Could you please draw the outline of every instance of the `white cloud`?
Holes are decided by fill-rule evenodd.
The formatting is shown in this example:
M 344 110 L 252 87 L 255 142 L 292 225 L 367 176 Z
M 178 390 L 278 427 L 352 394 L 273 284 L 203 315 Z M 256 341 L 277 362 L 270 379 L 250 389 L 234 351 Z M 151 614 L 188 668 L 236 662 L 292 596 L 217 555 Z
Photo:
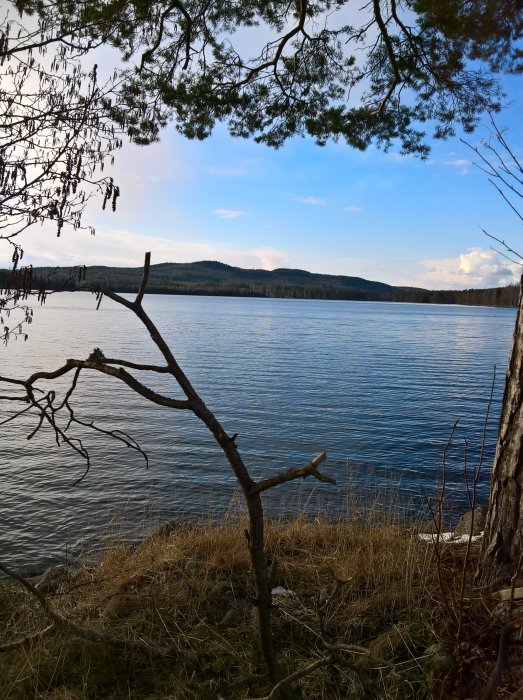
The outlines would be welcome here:
M 215 215 L 221 218 L 230 219 L 235 219 L 246 215 L 246 212 L 239 210 L 232 210 L 226 209 L 220 208 L 222 209 L 217 209 L 212 212 Z
M 345 207 L 344 206 L 344 210 L 348 212 L 357 212 L 362 211 L 362 208 L 355 205 L 349 205 Z
M 521 275 L 521 267 L 504 259 L 495 251 L 478 247 L 473 247 L 454 258 L 427 259 L 419 262 L 426 269 L 418 283 L 422 286 L 427 286 L 433 288 L 452 288 L 456 289 L 493 287 L 502 286 L 518 282 Z
M 325 199 L 319 198 L 312 196 L 305 197 L 297 196 L 293 196 L 292 199 L 303 203 L 308 205 L 317 206 L 325 206 L 326 204 Z

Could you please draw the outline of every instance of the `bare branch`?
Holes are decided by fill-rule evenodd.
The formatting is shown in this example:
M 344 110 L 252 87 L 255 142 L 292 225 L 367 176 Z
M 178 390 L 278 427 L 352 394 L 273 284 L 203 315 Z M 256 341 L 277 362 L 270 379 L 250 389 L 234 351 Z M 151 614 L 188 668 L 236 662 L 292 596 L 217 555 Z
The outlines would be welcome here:
M 76 636 L 89 641 L 107 643 L 116 648 L 122 650 L 134 650 L 142 653 L 166 656 L 169 652 L 153 647 L 143 642 L 134 640 L 124 640 L 108 635 L 97 632 L 91 629 L 85 628 L 75 624 L 58 613 L 48 599 L 26 578 L 8 568 L 4 565 L 0 563 L 0 570 L 18 582 L 28 590 L 36 599 L 46 614 L 56 626 Z
M 144 264 L 144 268 L 142 278 L 140 285 L 139 290 L 134 302 L 137 306 L 141 305 L 145 291 L 149 275 L 151 254 L 149 251 L 145 255 Z
M 326 453 L 322 452 L 302 468 L 293 468 L 257 483 L 253 486 L 252 493 L 260 493 L 275 486 L 300 478 L 305 478 L 312 476 L 323 483 L 336 484 L 335 480 L 318 472 L 317 468 L 327 457 Z
M 510 668 L 514 663 L 509 660 L 511 636 L 513 633 L 523 628 L 523 617 L 506 623 L 501 632 L 497 660 L 485 689 L 480 700 L 494 700 L 497 690 L 502 681 L 503 676 Z
M 143 69 L 147 61 L 151 59 L 155 52 L 160 46 L 163 38 L 165 27 L 165 22 L 169 15 L 173 9 L 178 9 L 185 19 L 187 26 L 184 32 L 185 38 L 185 61 L 181 70 L 186 70 L 190 64 L 191 48 L 191 36 L 193 21 L 183 4 L 177 0 L 173 0 L 160 17 L 158 34 L 154 43 L 151 48 L 145 51 L 142 56 L 139 71 Z
M 515 264 L 523 265 L 523 256 L 519 253 L 513 249 L 503 240 L 489 233 L 484 229 L 482 228 L 483 233 L 488 237 L 494 240 L 502 245 L 509 252 L 515 255 L 519 258 L 519 262 L 512 260 Z M 511 260 L 510 258 L 507 259 Z
M 523 223 L 523 216 L 519 210 L 512 204 L 506 195 L 502 190 L 493 180 L 489 179 L 489 180 L 494 186 L 498 192 L 509 206 L 512 209 Z M 523 193 L 516 193 L 520 195 L 519 196 L 523 197 Z
M 55 628 L 55 623 L 53 622 L 44 629 L 31 634 L 27 635 L 21 639 L 7 644 L 0 645 L 0 652 L 7 652 L 12 651 L 22 646 L 30 644 L 35 641 L 41 639 Z
M 123 368 L 110 366 L 102 362 L 83 360 L 68 359 L 65 365 L 51 372 L 43 371 L 36 372 L 26 380 L 17 380 L 0 376 L 0 383 L 4 382 L 16 384 L 27 388 L 32 387 L 34 383 L 41 379 L 47 380 L 51 379 L 55 379 L 64 375 L 76 368 L 89 369 L 117 378 L 126 384 L 137 393 L 154 403 L 171 408 L 182 409 L 192 409 L 192 402 L 189 400 L 179 400 L 170 398 L 159 394 L 140 382 Z M 144 369 L 148 369 L 155 366 L 143 365 Z M 160 369 L 156 368 L 151 371 L 159 371 L 164 372 L 163 368 Z
M 272 689 L 269 695 L 259 699 L 262 700 L 272 700 L 275 698 L 279 697 L 279 692 L 285 687 L 296 681 L 309 675 L 319 668 L 332 663 L 333 661 L 333 656 L 328 655 L 291 674 L 277 683 Z
M 372 112 L 373 117 L 379 115 L 383 110 L 386 104 L 389 100 L 398 84 L 401 82 L 401 76 L 395 54 L 393 45 L 385 23 L 381 14 L 380 0 L 373 0 L 373 7 L 375 18 L 380 30 L 381 37 L 385 45 L 390 65 L 393 72 L 393 78 L 386 93 L 377 109 Z

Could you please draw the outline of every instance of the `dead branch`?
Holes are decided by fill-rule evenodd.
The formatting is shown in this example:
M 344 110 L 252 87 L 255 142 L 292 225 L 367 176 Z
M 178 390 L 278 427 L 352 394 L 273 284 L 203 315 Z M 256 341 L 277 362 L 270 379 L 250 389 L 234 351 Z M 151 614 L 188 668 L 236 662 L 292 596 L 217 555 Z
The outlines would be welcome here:
M 69 411 L 70 422 L 77 422 L 85 427 L 98 429 L 91 424 L 79 421 L 75 416 L 70 402 L 81 371 L 92 370 L 111 376 L 123 382 L 138 394 L 156 404 L 172 408 L 190 410 L 207 428 L 223 451 L 245 496 L 249 517 L 249 551 L 256 584 L 256 605 L 260 643 L 270 682 L 274 687 L 272 696 L 284 700 L 296 700 L 296 695 L 290 680 L 278 686 L 284 675 L 280 666 L 271 624 L 272 599 L 268 576 L 265 550 L 264 515 L 261 493 L 274 486 L 301 477 L 312 476 L 320 481 L 333 484 L 334 480 L 320 473 L 316 467 L 327 458 L 323 452 L 301 469 L 293 469 L 257 483 L 252 478 L 239 452 L 235 441 L 236 435 L 229 436 L 215 416 L 207 407 L 178 363 L 170 348 L 142 305 L 150 267 L 150 254 L 146 253 L 143 276 L 135 301 L 130 301 L 111 291 L 93 289 L 99 302 L 102 294 L 133 312 L 143 325 L 166 362 L 166 366 L 146 365 L 106 358 L 97 347 L 86 360 L 69 359 L 63 366 L 51 372 L 39 371 L 24 380 L 16 380 L 0 377 L 0 382 L 6 381 L 25 390 L 26 399 L 39 414 L 39 422 L 33 434 L 46 422 L 53 428 L 58 445 L 62 440 L 84 458 L 89 470 L 89 456 L 80 441 L 68 437 L 56 422 L 56 413 L 61 410 Z M 172 399 L 152 391 L 124 368 L 170 374 L 185 395 L 185 400 Z M 71 386 L 61 404 L 54 406 L 55 394 L 52 390 L 36 400 L 37 381 L 61 378 L 70 372 L 74 372 Z M 75 631 L 76 627 L 58 615 L 43 598 L 41 603 L 52 618 L 58 624 Z M 136 443 L 126 434 L 100 430 L 118 439 L 137 450 Z M 87 631 L 88 638 L 98 639 L 97 634 Z M 306 7 L 306 0 L 302 0 L 301 8 Z
M 513 249 L 503 240 L 489 233 L 484 229 L 482 228 L 483 233 L 488 237 L 496 241 L 502 245 L 509 253 L 516 255 L 519 259 L 519 261 L 508 258 L 512 262 L 521 266 L 523 266 L 522 259 L 523 261 L 523 255 L 522 255 Z
M 458 618 L 451 605 L 445 590 L 445 579 L 442 569 L 442 559 L 440 546 L 443 521 L 443 503 L 445 495 L 446 483 L 446 465 L 447 453 L 453 443 L 455 433 L 459 424 L 460 418 L 458 418 L 453 425 L 447 442 L 442 452 L 441 475 L 441 480 L 440 493 L 437 503 L 437 511 L 435 514 L 429 500 L 429 506 L 436 529 L 436 537 L 434 541 L 434 548 L 438 581 L 444 604 L 451 619 L 458 625 Z
M 276 684 L 268 695 L 261 698 L 258 700 L 273 700 L 278 697 L 279 692 L 288 685 L 309 675 L 319 668 L 320 668 L 333 662 L 333 657 L 329 655 L 321 658 L 305 667 L 291 674 Z
M 150 263 L 151 255 L 148 251 L 145 255 L 144 264 L 144 268 L 142 277 L 140 285 L 134 304 L 137 306 L 141 306 L 150 271 Z
M 511 635 L 515 632 L 523 628 L 523 616 L 505 624 L 501 632 L 497 660 L 486 687 L 481 697 L 481 700 L 494 700 L 498 688 L 502 681 L 503 676 L 510 668 L 523 664 L 523 659 L 518 659 L 512 662 L 509 658 L 510 653 Z
M 0 653 L 12 651 L 17 649 L 22 646 L 31 644 L 31 643 L 44 637 L 56 627 L 54 622 L 42 630 L 27 635 L 21 639 L 14 642 L 8 643 L 0 646 Z
M 149 645 L 143 642 L 134 640 L 124 640 L 86 628 L 77 625 L 61 615 L 50 602 L 28 579 L 0 563 L 0 570 L 18 582 L 28 590 L 36 599 L 46 614 L 52 621 L 55 626 L 70 634 L 88 641 L 108 644 L 119 650 L 125 651 L 132 650 L 142 653 L 159 656 L 166 656 L 172 653 Z M 23 643 L 23 639 L 21 642 L 16 642 L 15 644 Z
M 358 669 L 348 662 L 340 658 L 340 652 L 347 654 L 354 654 L 373 658 L 380 666 L 389 669 L 390 675 L 400 682 L 404 680 L 397 671 L 394 664 L 378 656 L 373 652 L 365 647 L 357 645 L 329 644 L 324 641 L 325 647 L 330 653 L 322 657 L 303 668 L 296 671 L 280 681 L 277 685 L 275 685 L 269 694 L 259 700 L 272 700 L 277 697 L 278 692 L 286 686 L 311 674 L 315 671 L 323 666 L 330 665 L 336 663 L 349 664 L 354 671 L 358 674 Z
M 252 493 L 260 493 L 266 490 L 295 479 L 311 476 L 322 482 L 332 484 L 336 484 L 335 480 L 320 473 L 317 469 L 318 465 L 322 463 L 327 457 L 326 453 L 322 452 L 302 468 L 292 468 L 286 471 L 264 480 L 256 483 L 252 489 Z
M 401 81 L 401 76 L 395 54 L 391 39 L 381 13 L 380 0 L 373 0 L 373 7 L 374 15 L 380 31 L 381 38 L 385 45 L 389 62 L 393 73 L 393 78 L 386 93 L 378 106 L 371 114 L 374 116 L 380 115 L 393 93 L 397 86 Z
M 173 399 L 159 394 L 140 382 L 132 375 L 124 370 L 122 366 L 114 367 L 104 362 L 85 360 L 68 359 L 64 365 L 52 372 L 40 371 L 35 373 L 26 380 L 19 380 L 0 376 L 0 383 L 5 382 L 18 385 L 28 390 L 40 379 L 47 380 L 59 378 L 76 368 L 94 370 L 121 380 L 137 393 L 152 402 L 167 407 L 179 409 L 192 409 L 191 401 Z M 149 365 L 143 365 L 142 368 L 147 371 L 155 371 L 164 372 L 169 370 Z M 123 365 L 139 369 L 132 363 L 128 364 L 124 362 Z M 114 365 L 118 360 L 111 360 Z

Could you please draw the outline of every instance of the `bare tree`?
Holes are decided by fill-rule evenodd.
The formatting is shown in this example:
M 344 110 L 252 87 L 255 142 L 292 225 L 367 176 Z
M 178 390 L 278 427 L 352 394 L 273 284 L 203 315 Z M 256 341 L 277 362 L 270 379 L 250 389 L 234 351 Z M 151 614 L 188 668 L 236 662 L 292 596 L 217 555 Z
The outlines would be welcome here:
M 24 251 L 21 234 L 37 225 L 53 226 L 58 236 L 67 228 L 83 228 L 82 215 L 89 200 L 96 195 L 100 197 L 104 208 L 108 204 L 115 208 L 119 190 L 112 178 L 103 175 L 104 169 L 122 143 L 121 132 L 105 114 L 103 104 L 115 87 L 114 79 L 100 83 L 96 64 L 87 69 L 80 58 L 97 46 L 94 40 L 75 41 L 71 34 L 55 44 L 48 55 L 48 36 L 50 29 L 45 23 L 26 16 L 23 21 L 14 10 L 3 7 L 0 18 L 0 243 L 9 246 L 13 271 L 0 282 L 0 312 L 2 317 L 0 341 L 7 341 L 10 335 L 24 334 L 23 323 L 31 321 L 32 309 L 28 299 L 34 286 L 31 267 L 21 267 Z M 40 303 L 46 298 L 43 284 L 37 293 Z M 92 227 L 84 227 L 93 234 Z
M 144 309 L 142 304 L 150 268 L 150 254 L 146 253 L 142 283 L 135 299 L 130 301 L 115 293 L 98 291 L 98 302 L 104 296 L 125 307 L 139 319 L 165 360 L 165 365 L 139 364 L 122 359 L 106 358 L 101 350 L 96 348 L 86 360 L 70 359 L 56 370 L 38 372 L 25 379 L 0 377 L 0 384 L 24 390 L 22 394 L 0 395 L 0 400 L 25 403 L 29 406 L 7 418 L 12 421 L 21 413 L 34 412 L 37 422 L 33 434 L 46 427 L 51 428 L 59 444 L 66 444 L 85 460 L 87 471 L 90 465 L 89 453 L 80 440 L 72 435 L 70 429 L 76 425 L 101 430 L 93 424 L 86 424 L 77 418 L 72 401 L 79 377 L 82 373 L 92 371 L 106 375 L 124 383 L 138 394 L 155 404 L 173 409 L 190 411 L 204 424 L 224 453 L 244 495 L 249 515 L 248 546 L 255 579 L 257 595 L 255 603 L 257 609 L 260 643 L 270 681 L 275 685 L 282 682 L 283 676 L 271 628 L 271 616 L 272 600 L 268 577 L 264 545 L 264 518 L 262 495 L 267 490 L 290 481 L 310 476 L 333 485 L 334 480 L 318 471 L 318 467 L 326 458 L 325 452 L 320 454 L 303 467 L 291 469 L 260 481 L 253 480 L 238 450 L 235 436 L 228 435 L 218 420 L 205 404 L 179 365 L 172 352 L 155 325 Z M 150 372 L 169 375 L 182 391 L 185 398 L 175 399 L 153 390 L 130 372 Z M 73 379 L 62 401 L 58 401 L 56 391 L 39 389 L 39 383 L 70 375 Z M 130 436 L 117 432 L 102 431 L 138 450 L 142 451 Z M 280 698 L 290 698 L 294 696 L 289 684 L 283 683 L 278 690 Z M 66 426 L 62 427 L 61 419 L 66 416 Z
M 523 281 L 522 277 L 511 355 L 507 372 L 497 444 L 491 479 L 491 488 L 486 527 L 483 540 L 477 579 L 482 584 L 506 582 L 521 576 L 521 567 L 523 560 Z M 473 147 L 477 157 L 476 165 L 484 171 L 495 188 L 523 224 L 519 201 L 523 196 L 523 167 L 504 135 L 491 118 L 492 138 L 483 142 L 482 147 Z M 496 242 L 494 249 L 513 263 L 523 265 L 523 256 L 500 238 L 484 230 L 487 236 Z

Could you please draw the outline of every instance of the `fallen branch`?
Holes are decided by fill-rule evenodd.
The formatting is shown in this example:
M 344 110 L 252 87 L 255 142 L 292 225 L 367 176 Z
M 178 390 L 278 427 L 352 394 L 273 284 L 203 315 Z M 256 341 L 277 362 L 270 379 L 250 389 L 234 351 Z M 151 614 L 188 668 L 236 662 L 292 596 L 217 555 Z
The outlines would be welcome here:
M 504 673 L 512 668 L 523 664 L 523 659 L 509 660 L 511 637 L 512 633 L 522 629 L 523 627 L 523 616 L 505 624 L 501 632 L 499 644 L 498 657 L 486 687 L 481 697 L 481 700 L 494 700 L 497 690 L 501 683 Z
M 287 686 L 309 675 L 321 667 L 335 663 L 347 664 L 350 662 L 340 659 L 340 652 L 348 654 L 356 654 L 373 658 L 380 666 L 388 669 L 392 677 L 403 682 L 404 680 L 398 672 L 394 664 L 378 656 L 371 650 L 359 645 L 329 644 L 323 640 L 325 646 L 329 653 L 301 669 L 298 670 L 283 679 L 273 687 L 269 695 L 263 697 L 258 700 L 273 700 L 278 697 L 278 692 Z M 354 671 L 358 673 L 359 669 L 349 664 Z
M 21 639 L 14 642 L 8 643 L 0 646 L 0 653 L 7 652 L 15 650 L 20 647 L 26 645 L 43 637 L 55 628 L 55 623 L 53 622 L 44 629 L 27 635 Z
M 18 582 L 28 590 L 37 600 L 46 614 L 52 620 L 53 625 L 75 636 L 92 642 L 109 644 L 117 649 L 126 651 L 133 650 L 151 655 L 162 656 L 169 656 L 172 652 L 163 650 L 150 646 L 144 642 L 132 640 L 124 640 L 77 625 L 64 617 L 56 611 L 54 607 L 44 595 L 29 581 L 23 576 L 11 570 L 4 565 L 0 563 L 0 570 Z M 19 642 L 13 643 L 17 646 L 25 640 Z
M 272 700 L 277 697 L 280 690 L 281 690 L 289 684 L 302 678 L 309 675 L 322 666 L 332 663 L 333 657 L 329 655 L 321 658 L 307 666 L 291 674 L 276 684 L 268 695 L 258 699 L 261 700 Z

